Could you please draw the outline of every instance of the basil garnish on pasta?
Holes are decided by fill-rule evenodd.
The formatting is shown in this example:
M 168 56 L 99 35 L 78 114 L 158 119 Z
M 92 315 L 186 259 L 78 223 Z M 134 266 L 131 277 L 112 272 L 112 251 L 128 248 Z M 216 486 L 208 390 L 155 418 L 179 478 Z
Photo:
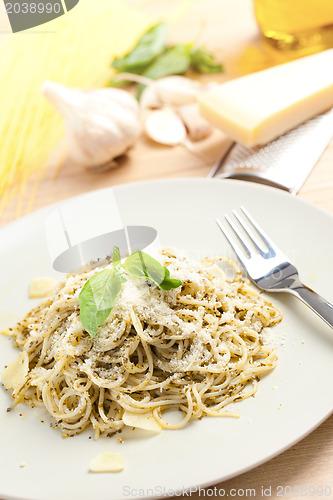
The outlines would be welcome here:
M 79 296 L 80 314 L 81 321 L 86 331 L 93 337 L 97 336 L 99 326 L 105 321 L 109 315 L 116 302 L 116 300 L 121 289 L 122 280 L 118 274 L 114 269 L 106 269 L 96 274 L 89 279 L 84 286 Z
M 121 264 L 121 256 L 119 248 L 116 245 L 113 249 L 112 256 L 112 263 L 114 268 L 117 269 Z
M 121 265 L 121 259 L 120 252 L 118 247 L 114 247 L 112 255 L 112 261 L 113 267 L 99 272 L 92 276 L 85 284 L 79 295 L 80 317 L 82 324 L 91 337 L 95 337 L 98 332 L 98 327 L 108 318 L 121 290 L 122 282 L 126 281 L 126 275 L 147 280 L 149 282 L 154 284 L 163 290 L 168 291 L 182 285 L 182 281 L 177 279 L 170 278 L 170 273 L 168 269 L 146 253 L 141 251 L 137 251 L 132 254 Z
M 128 257 L 122 267 L 132 276 L 140 278 L 144 278 L 152 282 L 158 286 L 163 290 L 167 291 L 178 287 L 183 283 L 177 279 L 171 279 L 169 270 L 149 255 L 141 251 L 137 251 Z

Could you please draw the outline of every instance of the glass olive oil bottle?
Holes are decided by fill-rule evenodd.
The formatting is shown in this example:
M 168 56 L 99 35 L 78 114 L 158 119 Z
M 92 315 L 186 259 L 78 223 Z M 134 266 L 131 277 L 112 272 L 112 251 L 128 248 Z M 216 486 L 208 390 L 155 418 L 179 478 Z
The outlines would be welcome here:
M 266 42 L 276 49 L 283 51 L 291 51 L 300 52 L 304 55 L 333 47 L 333 0 L 254 0 L 255 14 Z

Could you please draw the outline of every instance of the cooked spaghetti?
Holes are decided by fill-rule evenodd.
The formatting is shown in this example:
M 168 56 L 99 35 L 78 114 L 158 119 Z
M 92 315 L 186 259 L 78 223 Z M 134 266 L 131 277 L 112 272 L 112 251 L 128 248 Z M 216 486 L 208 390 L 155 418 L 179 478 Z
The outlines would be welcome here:
M 159 259 L 170 271 L 173 277 L 182 280 L 182 286 L 166 292 L 143 280 L 130 278 L 124 283 L 116 304 L 107 320 L 101 325 L 95 338 L 90 337 L 84 329 L 79 316 L 79 294 L 86 281 L 101 268 L 81 274 L 68 275 L 54 295 L 37 306 L 10 331 L 19 348 L 29 356 L 27 372 L 22 382 L 14 387 L 13 396 L 16 401 L 45 407 L 63 431 L 64 436 L 76 435 L 91 425 L 95 430 L 95 437 L 112 434 L 124 427 L 123 414 L 149 415 L 164 428 L 181 428 L 190 420 L 206 416 L 237 416 L 224 408 L 230 403 L 250 397 L 256 392 L 259 378 L 276 367 L 277 357 L 275 351 L 263 342 L 263 328 L 272 326 L 282 320 L 281 312 L 249 285 L 233 262 L 226 259 L 207 259 L 197 262 L 178 252 L 164 248 Z M 175 424 L 166 421 L 165 410 L 180 410 L 183 420 Z M 229 278 L 217 261 L 228 261 L 234 269 L 233 277 Z

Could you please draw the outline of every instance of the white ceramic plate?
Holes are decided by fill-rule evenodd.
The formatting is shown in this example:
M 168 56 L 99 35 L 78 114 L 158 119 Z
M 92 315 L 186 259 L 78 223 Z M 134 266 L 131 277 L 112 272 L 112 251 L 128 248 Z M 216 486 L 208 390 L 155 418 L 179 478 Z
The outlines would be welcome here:
M 259 390 L 255 397 L 234 405 L 241 413 L 240 419 L 218 418 L 205 418 L 177 431 L 164 431 L 159 436 L 132 431 L 122 445 L 117 440 L 117 436 L 94 441 L 88 432 L 70 439 L 62 439 L 60 431 L 49 428 L 50 421 L 40 409 L 29 409 L 22 405 L 7 414 L 6 409 L 12 403 L 7 393 L 0 387 L 0 498 L 46 500 L 106 500 L 141 497 L 161 496 L 199 485 L 208 485 L 239 474 L 273 457 L 309 433 L 332 412 L 331 386 L 333 378 L 333 331 L 301 303 L 289 295 L 275 294 L 270 297 L 284 312 L 283 324 L 274 328 L 274 341 L 278 346 L 279 366 L 261 381 Z M 195 257 L 218 254 L 235 257 L 216 225 L 215 218 L 243 204 L 298 267 L 303 281 L 333 302 L 332 276 L 333 220 L 331 216 L 311 205 L 275 189 L 243 182 L 197 179 L 146 182 L 115 187 L 114 191 L 124 222 L 129 225 L 147 225 L 157 228 L 162 245 L 181 247 Z M 54 207 L 48 207 L 5 227 L 0 233 L 0 328 L 7 327 L 31 308 L 34 302 L 28 299 L 27 290 L 31 278 L 39 275 L 56 276 L 50 265 L 44 236 L 44 220 Z M 124 472 L 110 474 L 92 474 L 87 472 L 90 460 L 98 454 L 108 450 L 121 452 L 127 461 Z M 0 370 L 17 355 L 8 338 L 0 337 Z

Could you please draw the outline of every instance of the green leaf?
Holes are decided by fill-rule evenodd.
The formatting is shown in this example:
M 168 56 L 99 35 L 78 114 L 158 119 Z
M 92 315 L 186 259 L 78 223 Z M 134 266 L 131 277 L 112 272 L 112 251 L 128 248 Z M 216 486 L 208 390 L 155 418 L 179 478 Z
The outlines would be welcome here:
M 179 280 L 171 279 L 169 270 L 149 255 L 141 251 L 137 251 L 129 256 L 124 263 L 122 267 L 131 275 L 139 278 L 148 279 L 164 290 L 170 290 L 179 286 L 183 283 Z
M 192 42 L 187 44 L 181 44 L 170 47 L 166 50 L 154 60 L 142 74 L 144 76 L 153 79 L 158 79 L 168 75 L 183 74 L 187 71 L 191 63 L 191 53 L 193 46 Z M 138 87 L 137 98 L 139 99 L 145 86 L 141 84 Z
M 112 254 L 112 264 L 114 268 L 116 268 L 120 266 L 121 262 L 121 256 L 119 248 L 120 247 L 114 246 Z
M 142 71 L 160 54 L 166 49 L 167 27 L 166 23 L 162 22 L 150 28 L 139 40 L 132 50 L 122 57 L 116 57 L 113 61 L 111 65 L 120 72 L 138 72 Z
M 98 332 L 98 328 L 107 318 L 115 304 L 122 285 L 122 280 L 119 274 L 113 269 L 107 269 L 97 273 L 88 280 L 81 291 L 79 296 L 80 314 L 80 318 L 85 330 L 89 333 L 91 337 L 95 337 Z
M 169 270 L 165 267 L 164 266 L 165 271 L 165 275 L 164 280 L 160 283 L 159 287 L 164 290 L 167 291 L 172 290 L 170 289 L 176 288 L 182 285 L 182 281 L 177 279 L 171 279 Z
M 185 73 L 191 62 L 191 53 L 193 44 L 190 43 L 186 44 L 181 44 L 170 47 L 155 59 L 148 68 L 144 71 L 143 75 L 149 78 L 156 79 L 169 75 Z
M 158 285 L 164 280 L 165 274 L 164 267 L 157 261 L 147 254 L 141 251 L 137 251 L 130 255 L 123 264 L 123 268 L 130 274 L 135 277 L 149 279 Z
M 192 68 L 201 73 L 208 73 L 206 74 L 223 72 L 223 66 L 214 59 L 213 55 L 207 52 L 202 48 L 199 47 L 193 50 L 191 54 L 191 64 Z

